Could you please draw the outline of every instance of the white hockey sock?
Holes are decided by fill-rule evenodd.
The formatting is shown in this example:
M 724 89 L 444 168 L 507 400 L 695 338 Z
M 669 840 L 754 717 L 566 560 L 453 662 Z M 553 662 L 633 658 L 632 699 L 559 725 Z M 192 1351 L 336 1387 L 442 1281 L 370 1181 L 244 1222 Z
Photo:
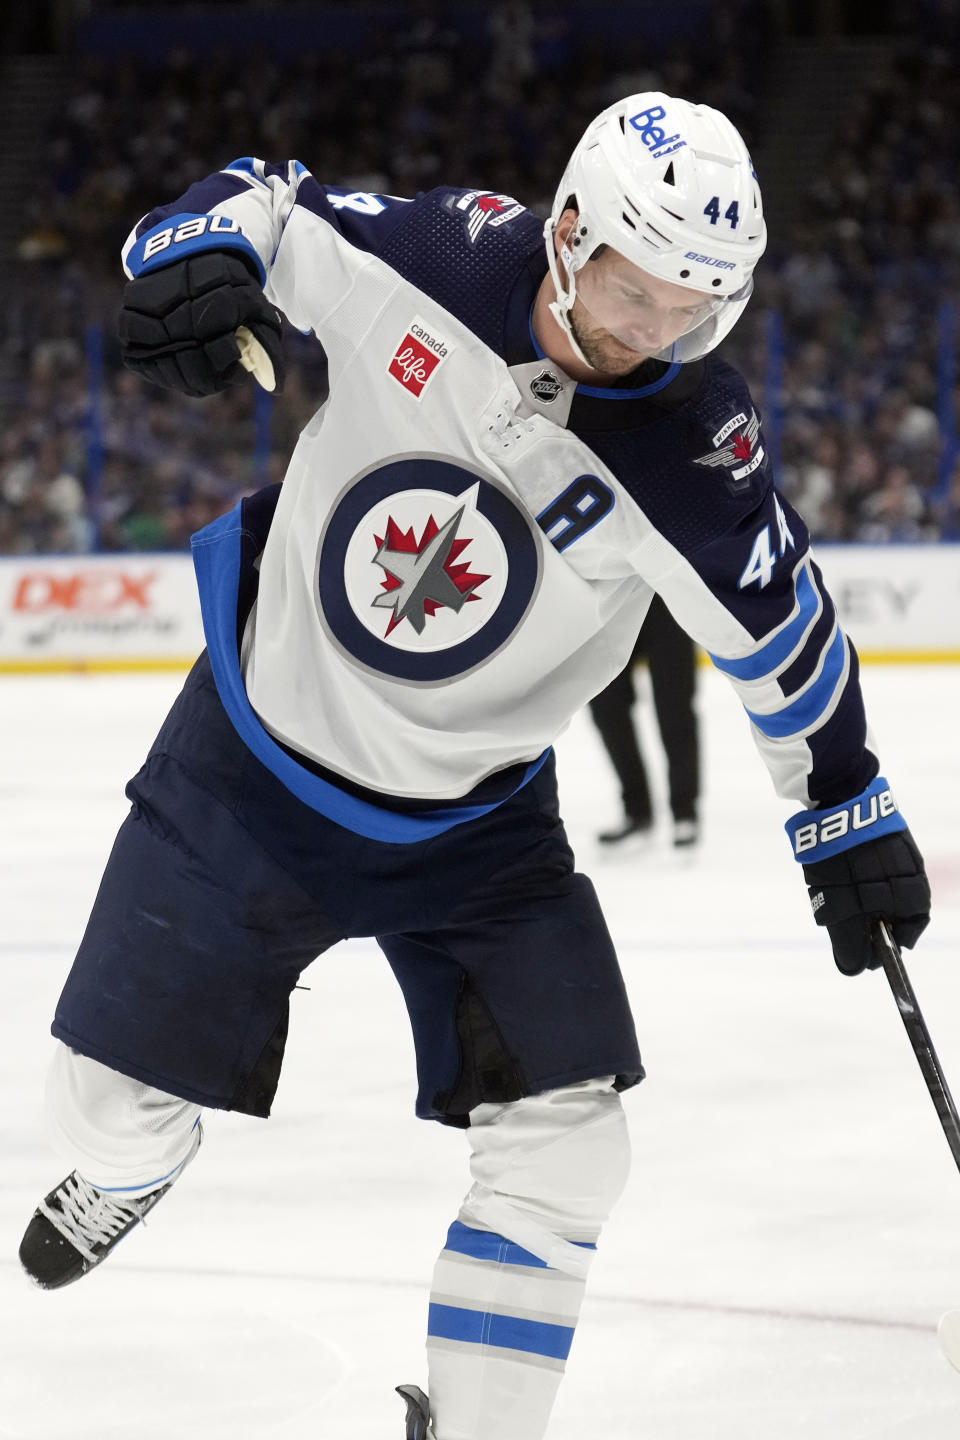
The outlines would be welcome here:
M 427 1345 L 432 1424 L 437 1440 L 540 1440 L 546 1429 L 572 1341 L 586 1283 L 584 1278 L 559 1271 L 500 1235 L 456 1222 L 451 1227 L 435 1268 L 429 1313 Z M 585 1261 L 596 1247 L 582 1244 Z
M 629 1165 L 629 1144 L 621 1104 L 608 1075 L 500 1105 L 484 1104 L 471 1111 L 468 1137 L 474 1183 L 449 1234 L 435 1270 L 428 1327 L 429 1397 L 436 1440 L 542 1440 L 574 1334 L 597 1237 L 625 1182 Z
M 129 1197 L 144 1195 L 173 1179 L 195 1152 L 198 1142 L 201 1107 L 132 1079 L 58 1043 L 48 1072 L 45 1101 L 48 1136 L 53 1147 L 69 1166 L 96 1188 Z

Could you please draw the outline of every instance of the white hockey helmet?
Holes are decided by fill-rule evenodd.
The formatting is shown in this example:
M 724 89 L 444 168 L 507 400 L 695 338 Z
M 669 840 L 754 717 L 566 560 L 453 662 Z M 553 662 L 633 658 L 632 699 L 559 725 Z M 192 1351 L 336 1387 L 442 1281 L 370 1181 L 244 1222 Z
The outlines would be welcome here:
M 753 291 L 753 269 L 765 250 L 766 238 L 759 187 L 748 151 L 738 131 L 720 111 L 657 92 L 644 92 L 618 101 L 595 117 L 571 156 L 544 229 L 548 260 L 557 298 L 550 308 L 579 358 L 585 361 L 569 323 L 580 272 L 581 298 L 590 309 L 584 266 L 601 246 L 607 246 L 650 275 L 709 297 L 700 308 L 690 306 L 690 327 L 655 358 L 685 362 L 712 351 L 737 322 Z M 558 265 L 554 237 L 562 212 L 573 207 L 579 215 L 559 253 L 567 278 L 563 279 Z

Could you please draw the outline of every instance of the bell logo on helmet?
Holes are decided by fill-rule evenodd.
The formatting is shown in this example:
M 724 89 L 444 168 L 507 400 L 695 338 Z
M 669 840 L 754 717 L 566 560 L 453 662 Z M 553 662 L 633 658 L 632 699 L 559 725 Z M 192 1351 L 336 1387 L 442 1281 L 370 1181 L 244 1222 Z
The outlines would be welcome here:
M 666 131 L 653 122 L 665 119 L 665 109 L 661 106 L 652 106 L 647 109 L 631 116 L 629 122 L 633 128 L 639 132 L 641 140 L 648 149 L 652 150 L 657 149 L 666 142 Z M 670 139 L 679 138 L 675 136 Z
M 631 116 L 629 122 L 633 128 L 639 132 L 641 141 L 651 152 L 654 158 L 658 159 L 685 146 L 686 141 L 681 139 L 679 132 L 668 137 L 664 129 L 653 123 L 665 118 L 666 112 L 663 106 L 652 106 Z

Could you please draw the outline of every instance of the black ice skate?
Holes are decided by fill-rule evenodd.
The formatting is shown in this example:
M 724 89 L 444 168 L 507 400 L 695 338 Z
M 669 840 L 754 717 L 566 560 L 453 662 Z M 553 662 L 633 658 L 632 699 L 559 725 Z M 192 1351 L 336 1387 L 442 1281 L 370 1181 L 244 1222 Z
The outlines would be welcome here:
M 396 1386 L 396 1391 L 406 1402 L 406 1423 L 405 1440 L 434 1440 L 433 1432 L 430 1426 L 429 1402 L 427 1397 L 418 1387 L 410 1385 Z
M 626 815 L 623 820 L 618 826 L 599 833 L 597 838 L 600 843 L 606 846 L 620 846 L 623 842 L 649 838 L 653 828 L 653 821 L 651 816 L 634 816 Z
M 31 1219 L 20 1245 L 19 1258 L 29 1278 L 42 1289 L 55 1289 L 76 1281 L 102 1262 L 122 1239 L 134 1228 L 170 1189 L 199 1148 L 202 1132 L 198 1124 L 193 1146 L 187 1158 L 168 1182 L 148 1194 L 138 1197 L 120 1197 L 98 1189 L 74 1172 L 43 1200 Z
M 673 831 L 673 844 L 675 848 L 687 848 L 696 846 L 699 841 L 699 827 L 696 818 L 675 819 Z

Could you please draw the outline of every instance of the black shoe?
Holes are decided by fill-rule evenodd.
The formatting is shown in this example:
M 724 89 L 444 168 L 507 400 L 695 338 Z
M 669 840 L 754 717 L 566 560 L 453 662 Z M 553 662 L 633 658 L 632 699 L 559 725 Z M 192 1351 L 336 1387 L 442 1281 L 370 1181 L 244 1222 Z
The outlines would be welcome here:
M 35 1212 L 21 1241 L 19 1257 L 28 1277 L 42 1289 L 59 1288 L 77 1280 L 101 1263 L 115 1247 L 145 1216 L 170 1189 L 199 1147 L 202 1132 L 198 1124 L 193 1149 L 170 1181 L 145 1195 L 133 1198 L 113 1195 L 90 1184 L 74 1171 L 47 1196 Z
M 652 830 L 652 817 L 644 817 L 640 818 L 627 816 L 619 827 L 599 833 L 597 838 L 602 845 L 616 845 L 631 837 L 647 834 Z
M 410 1385 L 396 1386 L 396 1391 L 406 1402 L 406 1425 L 405 1440 L 435 1440 L 430 1425 L 429 1401 L 427 1397 L 418 1387 Z

